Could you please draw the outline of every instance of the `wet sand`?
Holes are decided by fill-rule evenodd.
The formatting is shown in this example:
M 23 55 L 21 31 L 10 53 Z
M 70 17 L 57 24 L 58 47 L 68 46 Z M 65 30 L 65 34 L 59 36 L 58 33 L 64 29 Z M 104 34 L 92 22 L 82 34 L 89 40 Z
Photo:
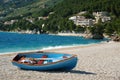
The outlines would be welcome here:
M 0 80 L 120 80 L 120 43 L 112 42 L 108 42 L 110 43 L 92 44 L 94 45 L 83 46 L 79 46 L 75 47 L 65 48 L 50 50 L 43 50 L 45 51 L 54 52 L 58 52 L 72 54 L 76 54 L 78 57 L 78 62 L 76 67 L 71 71 L 66 72 L 62 71 L 63 72 L 57 71 L 44 71 L 46 72 L 40 71 L 31 71 L 21 70 L 18 68 L 12 65 L 11 62 L 12 58 L 17 54 L 13 53 L 15 54 L 10 54 L 0 55 Z

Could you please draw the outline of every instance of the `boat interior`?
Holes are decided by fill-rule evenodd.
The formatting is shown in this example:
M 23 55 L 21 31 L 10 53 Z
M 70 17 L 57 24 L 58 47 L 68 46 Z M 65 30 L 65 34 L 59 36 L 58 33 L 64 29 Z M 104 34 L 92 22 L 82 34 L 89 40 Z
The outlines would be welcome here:
M 13 61 L 18 62 L 24 57 L 26 59 L 28 59 L 35 62 L 31 63 L 34 64 L 32 63 L 36 64 L 40 64 L 38 65 L 43 64 L 45 64 L 59 61 L 72 57 L 70 54 L 63 54 L 49 53 L 39 53 L 41 54 L 37 53 L 29 53 L 27 54 L 19 54 L 13 58 Z M 25 63 L 29 63 L 27 62 L 22 62 Z M 30 62 L 29 64 L 31 64 Z

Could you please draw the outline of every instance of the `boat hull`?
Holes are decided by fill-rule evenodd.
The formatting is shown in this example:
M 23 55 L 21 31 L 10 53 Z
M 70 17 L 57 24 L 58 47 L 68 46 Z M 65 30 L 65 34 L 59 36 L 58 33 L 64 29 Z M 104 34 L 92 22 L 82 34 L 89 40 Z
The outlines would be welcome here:
M 22 64 L 15 61 L 12 61 L 12 64 L 22 69 L 29 70 L 37 70 L 38 72 L 38 70 L 42 71 L 47 70 L 70 70 L 74 68 L 76 66 L 77 62 L 77 57 L 75 56 L 73 56 L 69 54 L 59 54 L 62 55 L 66 55 L 70 56 L 70 58 L 62 59 L 58 61 L 49 63 L 47 64 L 38 65 L 34 65 Z M 57 54 L 51 54 L 54 55 L 59 56 L 58 52 Z M 52 56 L 50 54 L 52 53 L 47 53 L 47 55 L 48 55 Z M 43 52 L 42 55 L 44 55 L 44 54 Z M 34 55 L 34 54 L 35 53 L 31 54 Z M 37 53 L 36 57 L 38 55 Z M 45 54 L 46 56 L 46 52 Z

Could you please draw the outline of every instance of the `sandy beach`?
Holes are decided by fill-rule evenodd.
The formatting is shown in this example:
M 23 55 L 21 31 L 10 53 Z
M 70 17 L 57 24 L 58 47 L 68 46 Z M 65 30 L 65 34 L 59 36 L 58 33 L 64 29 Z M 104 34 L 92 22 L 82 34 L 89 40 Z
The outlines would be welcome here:
M 50 50 L 46 50 L 44 51 L 57 52 L 72 54 L 76 54 L 78 57 L 78 61 L 77 66 L 71 71 L 67 72 L 61 71 L 63 72 L 57 71 L 44 71 L 46 72 L 38 71 L 31 71 L 21 70 L 18 68 L 12 65 L 11 62 L 12 58 L 17 54 L 10 54 L 0 55 L 0 80 L 120 80 L 120 43 L 114 42 L 108 42 L 110 43 L 105 42 L 107 43 L 95 44 L 94 44 L 86 46 L 80 46 L 67 48 L 59 49 Z

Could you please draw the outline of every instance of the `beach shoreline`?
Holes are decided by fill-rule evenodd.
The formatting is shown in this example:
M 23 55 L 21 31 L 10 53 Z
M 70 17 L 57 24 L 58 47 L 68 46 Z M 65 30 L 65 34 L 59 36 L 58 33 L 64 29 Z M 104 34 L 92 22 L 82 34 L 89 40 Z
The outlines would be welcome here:
M 51 47 L 45 48 L 38 50 L 39 49 L 35 50 L 28 50 L 24 51 L 10 52 L 0 53 L 0 55 L 9 55 L 21 53 L 27 53 L 40 52 L 44 52 L 51 51 L 62 50 L 76 48 L 80 48 L 92 46 L 103 44 L 106 44 L 108 42 L 105 41 L 98 43 L 94 43 L 81 45 L 77 45 L 65 46 Z M 113 42 L 112 40 L 111 42 L 109 42 L 110 44 L 112 42 L 113 43 Z
M 72 33 L 63 33 L 51 34 L 51 33 L 48 35 L 53 35 L 66 36 L 85 36 L 85 34 L 83 33 L 74 33 L 70 32 Z M 14 33 L 24 34 L 36 34 L 34 33 L 28 33 L 30 32 L 27 33 L 27 30 L 26 33 L 24 32 L 12 31 L 0 31 L 1 32 Z
M 62 71 L 63 72 L 55 71 L 30 71 L 22 70 L 16 67 L 11 64 L 11 60 L 15 57 L 17 53 L 15 54 L 10 54 L 0 55 L 0 63 L 1 61 L 0 68 L 0 72 L 1 72 L 0 76 L 0 80 L 39 80 L 37 79 L 44 80 L 75 80 L 73 79 L 78 80 L 120 80 L 120 60 L 120 43 L 118 42 L 105 42 L 105 43 L 89 45 L 80 47 L 82 46 L 68 48 L 64 48 L 51 50 L 44 50 L 45 52 L 49 52 L 64 53 L 73 54 L 77 55 L 78 59 L 78 62 L 76 67 L 71 71 L 66 72 Z
M 55 35 L 64 36 L 79 36 L 83 37 L 87 35 L 84 33 L 59 33 Z

